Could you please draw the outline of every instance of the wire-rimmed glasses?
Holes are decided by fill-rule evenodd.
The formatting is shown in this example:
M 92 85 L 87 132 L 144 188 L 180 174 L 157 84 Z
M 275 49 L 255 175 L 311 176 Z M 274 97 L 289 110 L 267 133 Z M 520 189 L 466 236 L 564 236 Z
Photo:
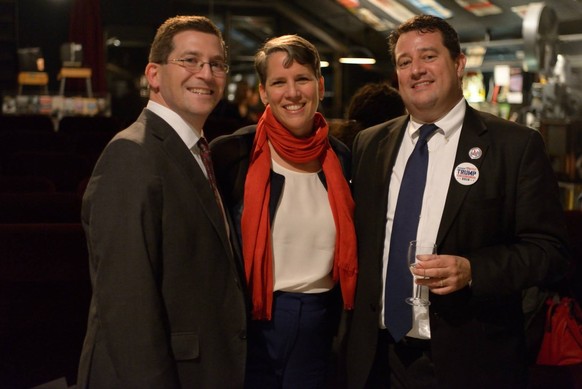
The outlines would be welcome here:
M 229 65 L 221 61 L 210 61 L 206 62 L 202 61 L 197 58 L 193 57 L 188 57 L 186 58 L 181 58 L 171 59 L 167 61 L 173 63 L 174 63 L 185 68 L 185 69 L 194 74 L 198 73 L 203 69 L 204 65 L 208 64 L 213 75 L 217 77 L 224 77 L 228 73 L 229 69 Z

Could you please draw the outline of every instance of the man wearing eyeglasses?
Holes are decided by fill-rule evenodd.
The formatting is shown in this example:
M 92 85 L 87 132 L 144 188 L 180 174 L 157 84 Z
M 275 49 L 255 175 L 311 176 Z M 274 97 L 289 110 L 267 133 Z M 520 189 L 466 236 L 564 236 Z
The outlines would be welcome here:
M 179 16 L 167 20 L 158 30 L 153 42 L 145 72 L 150 88 L 150 100 L 137 121 L 115 136 L 103 152 L 92 175 L 83 200 L 82 219 L 88 243 L 93 291 L 86 336 L 80 363 L 77 388 L 242 388 L 246 350 L 246 301 L 238 251 L 230 243 L 230 224 L 219 197 L 212 187 L 213 173 L 206 157 L 203 128 L 207 117 L 222 97 L 228 70 L 225 45 L 219 30 L 208 18 L 195 16 Z

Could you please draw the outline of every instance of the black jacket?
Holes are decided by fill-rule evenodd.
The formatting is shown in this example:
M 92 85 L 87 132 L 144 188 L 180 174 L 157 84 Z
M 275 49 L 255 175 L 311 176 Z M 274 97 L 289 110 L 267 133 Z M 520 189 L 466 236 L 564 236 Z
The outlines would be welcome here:
M 216 178 L 225 206 L 229 211 L 235 223 L 235 227 L 240 239 L 240 226 L 243 204 L 245 182 L 250 160 L 251 153 L 257 125 L 251 125 L 241 128 L 232 134 L 219 137 L 213 140 L 210 145 L 211 149 Z M 351 153 L 347 146 L 334 137 L 329 136 L 330 143 L 340 162 L 344 175 L 349 183 L 351 176 Z M 272 221 L 283 189 L 284 177 L 270 170 L 271 190 L 269 208 Z M 326 187 L 325 175 L 320 171 L 319 176 Z

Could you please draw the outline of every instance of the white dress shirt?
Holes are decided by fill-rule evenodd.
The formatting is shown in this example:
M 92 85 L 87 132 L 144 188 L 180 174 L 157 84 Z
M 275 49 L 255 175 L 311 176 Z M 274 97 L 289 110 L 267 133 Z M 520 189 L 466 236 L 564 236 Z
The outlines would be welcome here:
M 426 184 L 424 192 L 422 209 L 418 227 L 417 240 L 436 242 L 437 235 L 440 224 L 455 160 L 462 125 L 466 109 L 465 100 L 461 99 L 457 105 L 443 117 L 435 122 L 439 129 L 428 141 L 429 159 Z M 422 124 L 411 117 L 409 121 L 391 174 L 388 198 L 387 217 L 383 259 L 383 290 L 381 296 L 380 328 L 386 328 L 384 321 L 384 314 L 385 276 L 387 267 L 392 225 L 402 178 L 407 161 L 413 150 L 419 135 L 419 129 Z M 413 329 L 406 335 L 419 338 L 430 339 L 430 334 L 428 311 L 429 307 L 413 307 Z M 428 298 L 428 289 L 423 287 L 421 290 L 422 296 Z
M 202 129 L 197 129 L 192 127 L 175 112 L 164 106 L 149 99 L 147 106 L 147 109 L 158 115 L 172 127 L 189 149 L 200 166 L 201 170 L 207 177 L 207 173 L 201 157 L 199 148 L 197 144 L 198 141 L 203 134 Z

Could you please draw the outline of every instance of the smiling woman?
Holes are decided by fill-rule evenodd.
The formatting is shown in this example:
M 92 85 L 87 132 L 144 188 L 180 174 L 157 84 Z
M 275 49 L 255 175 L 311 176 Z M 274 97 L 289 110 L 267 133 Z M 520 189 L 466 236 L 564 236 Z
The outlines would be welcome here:
M 270 55 L 266 62 L 266 67 L 269 71 L 264 82 L 260 84 L 259 88 L 261 100 L 265 106 L 269 106 L 273 114 L 281 124 L 296 137 L 301 138 L 308 137 L 313 131 L 313 122 L 324 87 L 323 77 L 317 77 L 311 68 L 296 61 L 286 66 L 287 55 L 285 52 L 279 51 Z
M 218 138 L 211 143 L 218 180 L 240 232 L 247 282 L 252 300 L 252 319 L 249 326 L 246 383 L 247 387 L 325 387 L 333 337 L 337 329 L 342 297 L 345 308 L 351 308 L 354 298 L 356 267 L 353 203 L 347 182 L 350 157 L 348 148 L 333 137 L 328 136 L 329 128 L 325 119 L 317 110 L 323 95 L 324 87 L 318 52 L 310 42 L 296 35 L 286 35 L 268 40 L 255 56 L 255 67 L 260 81 L 259 92 L 266 109 L 256 126 L 245 127 L 231 135 Z

